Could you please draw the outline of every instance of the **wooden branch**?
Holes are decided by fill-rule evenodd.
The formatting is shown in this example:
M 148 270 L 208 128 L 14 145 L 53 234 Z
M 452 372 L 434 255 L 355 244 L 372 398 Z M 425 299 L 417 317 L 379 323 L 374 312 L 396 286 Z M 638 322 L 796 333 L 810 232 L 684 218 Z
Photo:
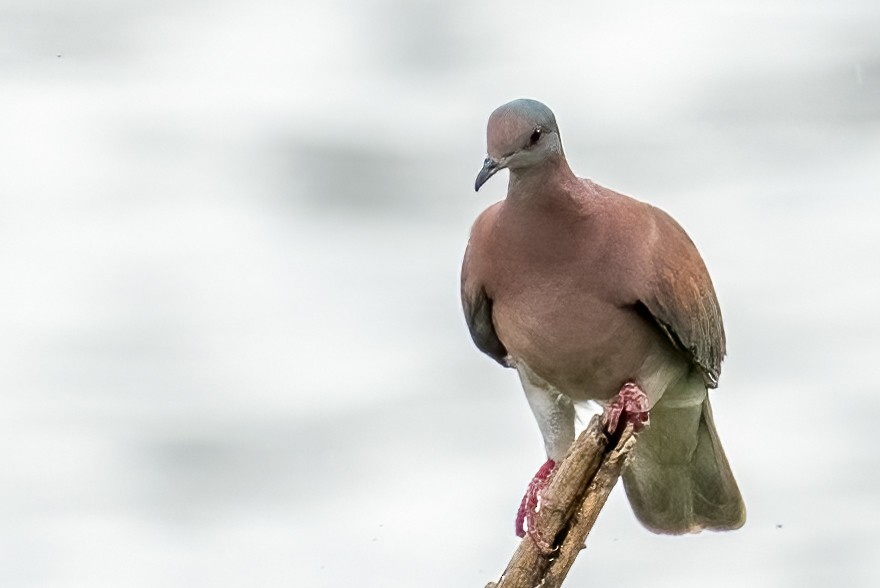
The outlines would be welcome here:
M 486 588 L 559 588 L 580 551 L 585 548 L 585 541 L 620 474 L 626 458 L 635 442 L 632 425 L 628 424 L 617 434 L 611 436 L 606 432 L 600 415 L 596 415 L 570 448 L 564 460 L 557 468 L 542 495 L 540 509 L 536 517 L 536 533 L 548 544 L 540 547 L 528 534 L 524 537 L 499 581 L 487 584 Z

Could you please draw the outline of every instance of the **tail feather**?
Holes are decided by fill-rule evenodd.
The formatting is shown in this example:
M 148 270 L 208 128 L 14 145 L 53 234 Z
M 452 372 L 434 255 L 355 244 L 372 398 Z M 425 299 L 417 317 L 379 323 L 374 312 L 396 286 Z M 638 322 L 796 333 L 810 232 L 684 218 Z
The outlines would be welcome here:
M 689 406 L 665 406 L 662 400 L 651 411 L 649 426 L 641 433 L 623 475 L 625 489 L 636 516 L 648 529 L 656 533 L 673 534 L 694 533 L 704 530 L 730 530 L 739 528 L 744 524 L 746 515 L 744 503 L 716 431 L 708 398 L 700 404 Z

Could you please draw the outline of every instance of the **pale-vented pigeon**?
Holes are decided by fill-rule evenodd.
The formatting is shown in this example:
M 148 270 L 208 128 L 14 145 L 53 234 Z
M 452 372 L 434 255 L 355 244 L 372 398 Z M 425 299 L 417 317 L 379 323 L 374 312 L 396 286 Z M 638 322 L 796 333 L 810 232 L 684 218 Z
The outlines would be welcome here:
M 745 520 L 745 506 L 714 426 L 707 390 L 716 387 L 725 350 L 725 335 L 714 287 L 701 257 L 687 234 L 671 217 L 659 209 L 575 176 L 566 162 L 554 113 L 541 102 L 521 98 L 497 108 L 488 119 L 488 154 L 475 182 L 477 191 L 496 171 L 506 168 L 510 173 L 507 197 L 484 211 L 474 224 L 463 263 L 461 291 L 465 316 L 476 347 L 504 366 L 516 369 L 544 440 L 548 461 L 535 476 L 517 517 L 517 534 L 523 535 L 523 518 L 530 519 L 543 481 L 574 440 L 575 402 L 593 400 L 603 403 L 614 419 L 624 406 L 631 412 L 649 409 L 650 423 L 640 434 L 623 475 L 625 489 L 637 518 L 651 531 L 671 534 L 740 528 Z

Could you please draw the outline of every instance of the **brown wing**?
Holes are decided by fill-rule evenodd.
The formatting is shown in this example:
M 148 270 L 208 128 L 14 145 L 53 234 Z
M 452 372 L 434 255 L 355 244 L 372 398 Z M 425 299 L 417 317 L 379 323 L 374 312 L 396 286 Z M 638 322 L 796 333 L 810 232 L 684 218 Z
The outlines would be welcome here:
M 472 339 L 478 348 L 503 366 L 508 367 L 506 359 L 508 353 L 506 348 L 497 336 L 492 317 L 492 300 L 471 273 L 473 269 L 470 259 L 471 247 L 466 252 L 462 270 L 461 293 L 462 304 L 466 320 Z
M 639 301 L 661 329 L 678 349 L 687 354 L 703 373 L 707 386 L 714 389 L 717 385 L 722 361 L 726 353 L 726 341 L 720 308 L 712 282 L 704 263 L 693 243 L 681 227 L 663 211 L 654 208 L 657 227 L 659 233 L 653 257 L 652 279 L 647 283 Z
M 492 319 L 492 301 L 481 288 L 473 297 L 463 294 L 462 299 L 465 316 L 471 336 L 477 347 L 504 367 L 510 367 L 506 359 L 508 351 L 498 337 Z
M 486 292 L 483 273 L 490 264 L 485 259 L 489 230 L 498 205 L 496 204 L 482 213 L 473 226 L 469 243 L 463 261 L 461 279 L 461 299 L 466 321 L 473 341 L 480 350 L 505 367 L 509 367 L 507 361 L 508 351 L 497 335 L 492 316 L 493 301 Z

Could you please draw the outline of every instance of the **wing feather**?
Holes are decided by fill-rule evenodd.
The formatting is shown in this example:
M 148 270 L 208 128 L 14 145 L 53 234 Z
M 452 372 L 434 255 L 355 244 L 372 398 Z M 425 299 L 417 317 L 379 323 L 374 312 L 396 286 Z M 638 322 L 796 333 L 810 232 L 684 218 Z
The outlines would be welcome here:
M 654 257 L 653 276 L 638 300 L 677 349 L 688 355 L 703 373 L 707 386 L 713 388 L 717 387 L 722 361 L 726 353 L 726 340 L 720 308 L 711 279 L 703 261 L 693 243 L 680 226 L 670 216 L 656 208 L 660 242 Z

